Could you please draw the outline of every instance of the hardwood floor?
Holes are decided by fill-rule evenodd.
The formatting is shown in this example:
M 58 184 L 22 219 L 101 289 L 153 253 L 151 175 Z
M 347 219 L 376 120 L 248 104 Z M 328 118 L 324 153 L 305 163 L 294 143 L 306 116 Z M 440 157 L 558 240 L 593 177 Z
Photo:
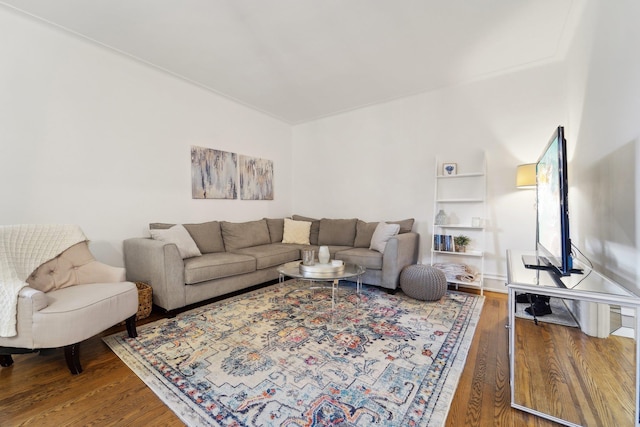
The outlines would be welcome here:
M 101 337 L 125 329 L 123 324 L 83 343 L 80 356 L 85 371 L 80 375 L 72 376 L 67 369 L 62 350 L 55 350 L 46 355 L 30 354 L 14 356 L 15 364 L 10 368 L 0 368 L 0 426 L 84 426 L 88 425 L 111 426 L 179 426 L 183 424 L 141 380 L 102 342 Z M 485 292 L 485 304 L 447 420 L 446 426 L 552 426 L 556 424 L 510 407 L 507 329 L 507 295 Z M 161 316 L 155 313 L 141 324 L 156 320 Z
M 485 291 L 486 298 L 483 309 L 466 362 L 465 367 L 453 400 L 446 423 L 446 427 L 471 426 L 533 426 L 538 427 L 557 426 L 558 424 L 510 407 L 509 365 L 508 348 L 508 331 L 505 326 L 508 322 L 507 295 Z

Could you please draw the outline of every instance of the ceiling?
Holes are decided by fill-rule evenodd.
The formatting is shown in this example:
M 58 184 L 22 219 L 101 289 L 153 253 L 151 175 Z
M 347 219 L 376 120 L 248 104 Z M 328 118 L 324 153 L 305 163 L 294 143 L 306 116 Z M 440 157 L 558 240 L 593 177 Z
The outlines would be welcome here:
M 0 3 L 39 18 L 291 124 L 295 124 L 373 104 L 562 59 L 579 17 L 578 0 L 171 0 L 0 0 Z

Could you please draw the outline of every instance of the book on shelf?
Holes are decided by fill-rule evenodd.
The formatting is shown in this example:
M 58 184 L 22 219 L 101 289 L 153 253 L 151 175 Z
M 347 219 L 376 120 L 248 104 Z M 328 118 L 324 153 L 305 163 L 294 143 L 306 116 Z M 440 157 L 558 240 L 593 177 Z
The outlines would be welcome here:
M 455 247 L 454 240 L 452 235 L 448 235 L 434 234 L 433 250 L 438 251 L 442 251 L 451 252 L 455 251 Z

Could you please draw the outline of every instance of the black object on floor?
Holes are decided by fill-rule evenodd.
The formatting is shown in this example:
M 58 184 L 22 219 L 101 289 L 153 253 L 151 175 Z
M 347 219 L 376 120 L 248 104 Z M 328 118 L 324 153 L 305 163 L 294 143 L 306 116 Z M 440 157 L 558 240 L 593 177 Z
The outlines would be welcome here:
M 537 295 L 526 293 L 516 294 L 516 302 L 519 303 L 530 303 L 534 301 L 536 296 Z
M 525 312 L 530 315 L 535 316 L 542 316 L 547 315 L 552 313 L 551 307 L 550 307 L 549 303 L 541 299 L 537 298 L 535 302 L 529 307 L 525 308 Z

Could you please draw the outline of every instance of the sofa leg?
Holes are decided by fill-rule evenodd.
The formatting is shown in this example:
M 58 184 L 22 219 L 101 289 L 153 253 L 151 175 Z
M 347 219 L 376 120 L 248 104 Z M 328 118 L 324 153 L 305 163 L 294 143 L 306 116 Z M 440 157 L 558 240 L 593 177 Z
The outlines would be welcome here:
M 70 371 L 74 375 L 79 374 L 83 371 L 80 362 L 79 353 L 80 343 L 76 343 L 74 344 L 65 346 L 64 350 L 66 362 Z
M 13 360 L 11 354 L 1 354 L 0 357 L 0 366 L 4 367 L 8 367 L 12 365 L 13 364 Z
M 126 322 L 126 326 L 128 334 L 130 338 L 136 338 L 137 336 L 136 321 L 136 316 L 134 313 L 134 315 L 127 319 Z

